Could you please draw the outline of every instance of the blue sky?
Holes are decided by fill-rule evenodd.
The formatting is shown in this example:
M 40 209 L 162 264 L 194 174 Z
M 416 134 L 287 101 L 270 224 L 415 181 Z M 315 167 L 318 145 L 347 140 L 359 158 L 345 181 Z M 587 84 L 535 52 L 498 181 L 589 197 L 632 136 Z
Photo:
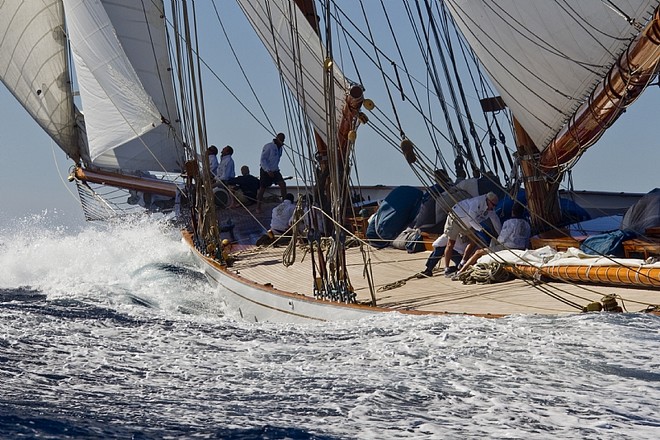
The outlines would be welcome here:
M 60 150 L 27 114 L 4 87 L 0 86 L 0 146 L 3 161 L 0 176 L 0 224 L 8 219 L 24 217 L 33 214 L 56 211 L 62 216 L 78 221 L 82 219 L 74 184 L 67 182 L 66 177 L 71 164 Z M 657 169 L 660 156 L 660 142 L 657 137 L 659 87 L 653 86 L 629 109 L 603 138 L 587 152 L 574 169 L 573 178 L 575 189 L 614 191 L 646 192 L 660 184 Z M 242 164 L 249 165 L 254 174 L 258 173 L 258 159 L 262 146 L 272 138 L 272 133 L 260 126 L 251 118 L 224 92 L 209 91 L 205 99 L 208 110 L 209 142 L 221 147 L 228 144 L 234 147 L 234 157 L 237 172 Z M 388 146 L 384 146 L 366 125 L 358 131 L 357 156 L 361 165 L 360 176 L 362 184 L 416 184 L 416 179 L 398 153 Z M 256 39 L 245 35 L 238 52 L 250 54 L 246 67 L 248 72 L 273 71 L 271 64 Z M 283 124 L 282 119 L 276 109 L 281 108 L 277 77 L 263 73 L 260 93 L 276 124 Z M 217 74 L 226 74 L 232 59 L 226 59 L 217 65 Z M 226 26 L 236 26 L 245 19 L 240 14 L 237 19 L 227 21 Z M 283 174 L 292 174 L 292 167 L 283 159 L 282 168 Z M 234 86 L 236 93 L 241 94 L 246 86 Z M 276 132 L 285 130 L 280 125 L 273 128 Z

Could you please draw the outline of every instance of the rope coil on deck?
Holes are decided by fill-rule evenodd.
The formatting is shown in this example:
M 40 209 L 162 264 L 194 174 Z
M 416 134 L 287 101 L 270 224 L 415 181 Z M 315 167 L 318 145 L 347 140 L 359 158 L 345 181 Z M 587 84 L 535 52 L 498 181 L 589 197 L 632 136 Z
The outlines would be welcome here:
M 465 284 L 490 284 L 508 281 L 512 276 L 504 267 L 501 263 L 494 262 L 487 264 L 482 263 L 476 264 L 455 276 Z

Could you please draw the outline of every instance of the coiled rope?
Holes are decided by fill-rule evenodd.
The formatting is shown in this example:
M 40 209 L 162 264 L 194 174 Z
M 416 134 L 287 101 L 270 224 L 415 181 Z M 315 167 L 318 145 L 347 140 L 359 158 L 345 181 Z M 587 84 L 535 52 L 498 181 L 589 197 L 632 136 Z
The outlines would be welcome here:
M 512 276 L 511 273 L 506 270 L 503 265 L 498 262 L 488 263 L 489 264 L 481 263 L 475 264 L 461 273 L 454 276 L 464 284 L 489 284 L 503 282 L 510 280 Z

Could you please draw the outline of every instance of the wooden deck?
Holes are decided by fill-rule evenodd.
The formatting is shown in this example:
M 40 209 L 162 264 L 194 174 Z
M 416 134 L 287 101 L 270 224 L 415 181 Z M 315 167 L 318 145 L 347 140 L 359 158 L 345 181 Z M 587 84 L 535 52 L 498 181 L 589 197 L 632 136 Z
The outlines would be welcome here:
M 465 285 L 459 281 L 453 281 L 439 274 L 431 278 L 418 279 L 414 276 L 424 269 L 428 251 L 412 254 L 391 248 L 378 250 L 365 246 L 365 251 L 373 272 L 377 305 L 395 310 L 413 310 L 430 313 L 456 313 L 501 315 L 518 314 L 552 314 L 575 313 L 591 302 L 600 301 L 604 295 L 615 294 L 620 297 L 619 302 L 629 312 L 645 310 L 649 305 L 660 303 L 660 290 L 554 283 L 535 284 L 530 281 L 517 279 L 502 283 Z M 285 268 L 282 262 L 283 246 L 255 252 L 249 251 L 238 253 L 238 259 L 229 270 L 260 284 L 269 284 L 280 290 L 312 296 L 311 257 L 300 247 L 296 249 L 296 264 Z M 360 303 L 370 303 L 371 295 L 367 281 L 363 276 L 363 258 L 359 246 L 347 250 L 350 277 Z M 395 286 L 383 290 L 388 285 Z M 580 308 L 570 305 L 576 303 Z
M 660 290 L 588 285 L 554 282 L 535 283 L 529 280 L 516 279 L 496 284 L 466 284 L 446 278 L 440 273 L 430 278 L 415 278 L 416 274 L 423 270 L 430 250 L 413 254 L 391 248 L 377 250 L 365 244 L 363 249 L 373 273 L 374 288 L 377 305 L 394 310 L 411 310 L 426 313 L 448 313 L 486 315 L 580 313 L 582 308 L 593 302 L 601 301 L 605 295 L 614 294 L 619 297 L 618 302 L 627 311 L 643 311 L 650 305 L 660 305 Z M 282 263 L 284 246 L 235 252 L 238 259 L 228 270 L 257 284 L 270 285 L 279 290 L 313 297 L 313 279 L 310 256 L 301 245 L 296 248 L 296 263 L 286 268 Z M 253 242 L 269 227 L 271 210 L 277 203 L 278 196 L 271 191 L 271 197 L 264 205 L 261 213 L 257 214 L 253 206 L 247 211 L 241 208 L 225 209 L 220 212 L 221 224 L 234 224 L 233 235 L 226 231 L 222 235 L 239 244 Z M 349 275 L 359 303 L 371 304 L 371 293 L 367 280 L 363 277 L 364 261 L 360 247 L 347 248 Z

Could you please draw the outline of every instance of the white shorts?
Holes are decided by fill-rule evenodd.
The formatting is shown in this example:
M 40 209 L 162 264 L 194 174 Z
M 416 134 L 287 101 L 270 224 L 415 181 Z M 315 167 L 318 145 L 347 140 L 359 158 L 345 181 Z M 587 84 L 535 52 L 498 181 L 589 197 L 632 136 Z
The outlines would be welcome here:
M 456 221 L 454 215 L 450 213 L 447 217 L 445 224 L 444 231 L 444 235 L 447 235 L 448 239 L 454 241 L 462 234 L 467 236 L 467 232 L 461 227 L 460 222 Z

